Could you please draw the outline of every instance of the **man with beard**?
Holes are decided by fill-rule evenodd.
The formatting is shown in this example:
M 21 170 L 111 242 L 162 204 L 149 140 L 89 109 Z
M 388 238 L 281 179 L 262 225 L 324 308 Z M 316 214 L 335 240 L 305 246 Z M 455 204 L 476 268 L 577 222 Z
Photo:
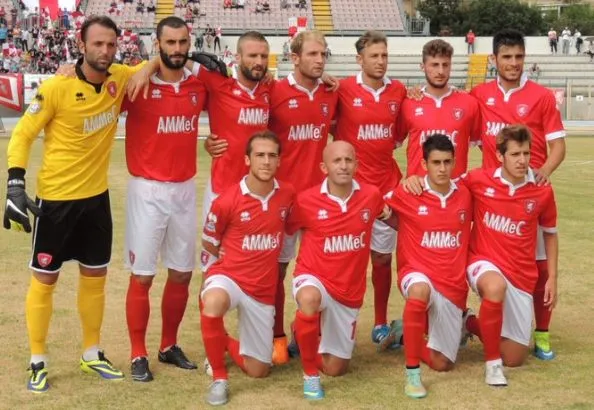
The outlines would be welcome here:
M 80 272 L 79 281 L 78 304 L 83 336 L 83 352 L 80 362 L 81 370 L 109 380 L 122 380 L 124 374 L 114 367 L 99 347 L 105 300 L 104 288 L 112 243 L 112 224 L 107 179 L 110 154 L 126 84 L 129 78 L 142 67 L 129 67 L 112 64 L 117 48 L 117 25 L 105 15 L 88 18 L 82 26 L 80 48 L 83 58 L 75 65 L 76 77 L 57 76 L 43 82 L 34 100 L 14 130 L 8 148 L 8 184 L 4 228 L 32 232 L 27 211 L 35 213 L 32 256 L 30 266 L 33 272 L 26 300 L 26 317 L 31 355 L 27 389 L 35 393 L 43 393 L 49 389 L 47 363 L 46 340 L 52 312 L 53 294 L 63 262 L 73 260 L 78 262 Z M 43 161 L 38 176 L 36 204 L 27 195 L 25 189 L 25 174 L 32 144 L 43 128 L 45 132 Z
M 401 143 L 408 135 L 407 156 L 407 175 L 425 175 L 426 172 L 422 166 L 423 154 L 423 145 L 429 136 L 437 133 L 447 135 L 455 146 L 455 167 L 452 172 L 452 178 L 456 178 L 467 171 L 469 144 L 474 141 L 479 142 L 481 133 L 481 124 L 480 109 L 478 101 L 466 93 L 457 92 L 449 83 L 453 50 L 452 46 L 444 40 L 437 39 L 428 42 L 423 47 L 421 68 L 425 74 L 427 84 L 420 89 L 420 99 L 406 99 L 403 104 L 397 127 L 398 138 Z
M 185 67 L 191 42 L 189 31 L 184 21 L 172 15 L 160 21 L 156 31 L 160 62 L 159 72 L 150 77 L 149 98 L 131 103 L 126 99 L 122 111 L 128 110 L 126 125 L 126 159 L 131 178 L 128 184 L 125 260 L 131 271 L 126 303 L 126 313 L 131 346 L 132 380 L 146 382 L 153 380 L 149 365 L 145 339 L 150 310 L 149 291 L 156 272 L 159 253 L 164 264 L 168 269 L 168 279 L 164 288 L 161 308 L 162 320 L 162 333 L 158 360 L 185 369 L 196 369 L 196 365 L 189 361 L 177 343 L 177 332 L 185 311 L 188 298 L 188 289 L 195 263 L 196 228 L 196 195 L 194 178 L 196 170 L 198 120 L 206 99 L 204 85 Z
M 382 194 L 391 191 L 401 179 L 401 173 L 397 164 L 393 157 L 393 150 L 396 144 L 395 126 L 406 92 L 404 85 L 398 81 L 389 79 L 386 75 L 388 60 L 387 38 L 382 32 L 369 31 L 356 41 L 357 61 L 361 67 L 360 73 L 341 82 L 337 114 L 336 139 L 346 141 L 355 147 L 358 162 L 357 179 L 362 182 L 379 188 Z M 373 228 L 371 242 L 372 280 L 374 291 L 375 324 L 371 337 L 381 350 L 396 345 L 393 338 L 387 338 L 390 332 L 390 327 L 387 323 L 387 312 L 392 280 L 391 267 L 392 254 L 396 246 L 396 232 L 383 223 L 376 222 Z
M 525 55 L 525 44 L 523 35 L 515 30 L 507 29 L 496 33 L 493 39 L 493 59 L 497 68 L 498 75 L 497 80 L 479 85 L 472 90 L 471 94 L 478 99 L 481 108 L 483 167 L 488 168 L 498 167 L 499 163 L 497 155 L 496 137 L 503 128 L 511 124 L 524 124 L 529 130 L 531 135 L 530 166 L 534 171 L 536 183 L 540 185 L 547 181 L 552 173 L 560 166 L 565 157 L 566 148 L 565 141 L 566 135 L 554 95 L 550 90 L 530 80 L 523 70 Z M 534 334 L 535 344 L 533 354 L 541 360 L 551 360 L 556 356 L 550 345 L 549 328 L 551 319 L 552 309 L 545 296 L 557 287 L 556 278 L 549 278 L 547 257 L 542 229 L 539 228 L 536 256 L 539 275 L 533 295 L 536 330 Z

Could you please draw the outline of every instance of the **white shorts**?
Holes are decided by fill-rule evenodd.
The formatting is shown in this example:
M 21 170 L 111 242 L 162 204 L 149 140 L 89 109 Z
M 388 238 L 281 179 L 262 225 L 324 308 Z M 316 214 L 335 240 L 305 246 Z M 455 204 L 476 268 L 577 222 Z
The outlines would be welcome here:
M 183 272 L 189 272 L 194 271 L 197 234 L 196 197 L 196 187 L 193 179 L 178 183 L 170 183 L 144 179 L 137 177 L 132 177 L 128 183 L 126 214 L 126 234 L 124 259 L 127 268 L 137 275 L 156 275 L 158 258 L 160 253 L 164 265 L 168 268 Z
M 370 247 L 372 251 L 384 254 L 390 254 L 394 252 L 396 248 L 397 235 L 397 231 L 390 227 L 386 224 L 375 219 L 372 229 L 371 243 Z
M 293 279 L 292 285 L 295 301 L 298 290 L 307 286 L 314 286 L 319 290 L 322 296 L 320 309 L 321 315 L 321 338 L 318 352 L 322 354 L 329 354 L 344 359 L 351 359 L 354 347 L 357 321 L 359 312 L 359 309 L 347 307 L 335 300 L 329 295 L 324 286 L 315 276 L 308 274 L 302 274 Z
M 291 235 L 285 234 L 283 240 L 283 244 L 278 260 L 279 263 L 288 263 L 295 258 L 296 254 L 297 244 L 300 238 L 301 234 L 300 232 L 296 232 L 295 234 Z
M 211 178 L 209 177 L 206 183 L 203 200 L 202 213 L 202 226 L 204 226 L 206 219 L 211 207 L 212 203 L 219 195 L 219 194 L 213 192 L 212 189 Z
M 541 226 L 539 224 L 538 228 L 537 233 L 536 258 L 537 261 L 547 260 L 546 249 L 545 250 L 544 237 L 544 232 Z
M 428 347 L 443 354 L 453 363 L 456 361 L 457 353 L 459 348 L 463 323 L 463 314 L 462 310 L 434 288 L 430 280 L 425 274 L 418 272 L 410 272 L 401 280 L 401 291 L 404 297 L 408 300 L 408 290 L 413 283 L 425 283 L 431 288 L 430 298 L 428 306 L 428 320 L 429 326 L 428 343 Z
M 513 286 L 497 266 L 488 261 L 481 260 L 469 265 L 467 269 L 467 277 L 471 288 L 478 294 L 477 282 L 481 275 L 488 271 L 493 271 L 499 273 L 505 280 L 507 284 L 507 288 L 504 301 L 503 312 L 503 323 L 501 336 L 507 338 L 523 345 L 528 346 L 530 342 L 532 329 L 533 307 L 533 299 L 532 295 Z
M 271 363 L 273 350 L 273 332 L 275 309 L 273 305 L 267 305 L 260 302 L 243 292 L 239 285 L 230 278 L 222 274 L 218 274 L 208 277 L 205 281 L 201 294 L 201 298 L 210 290 L 216 288 L 225 290 L 229 296 L 230 300 L 230 306 L 229 310 L 237 309 L 238 313 L 238 322 L 240 353 L 242 355 L 251 357 L 263 363 Z

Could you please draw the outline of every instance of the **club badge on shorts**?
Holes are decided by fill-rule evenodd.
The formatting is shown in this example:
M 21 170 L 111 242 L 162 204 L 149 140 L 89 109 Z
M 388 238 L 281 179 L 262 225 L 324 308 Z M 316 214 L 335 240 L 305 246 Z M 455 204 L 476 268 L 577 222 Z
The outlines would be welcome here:
M 47 253 L 39 253 L 37 256 L 37 261 L 40 267 L 44 268 L 48 266 L 51 262 L 53 258 L 52 255 L 51 255 Z
M 116 83 L 112 81 L 107 84 L 107 89 L 112 98 L 115 98 L 117 94 L 117 87 Z

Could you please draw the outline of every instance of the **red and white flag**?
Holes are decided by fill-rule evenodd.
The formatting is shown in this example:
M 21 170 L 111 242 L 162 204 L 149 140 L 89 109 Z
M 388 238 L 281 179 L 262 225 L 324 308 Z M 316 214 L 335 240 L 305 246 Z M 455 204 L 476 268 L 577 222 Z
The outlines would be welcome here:
M 21 111 L 23 100 L 22 96 L 23 92 L 23 78 L 22 74 L 0 74 L 0 105 L 10 108 L 17 111 Z
M 305 17 L 290 17 L 289 20 L 289 27 L 288 32 L 291 39 L 300 32 L 307 30 L 307 18 Z

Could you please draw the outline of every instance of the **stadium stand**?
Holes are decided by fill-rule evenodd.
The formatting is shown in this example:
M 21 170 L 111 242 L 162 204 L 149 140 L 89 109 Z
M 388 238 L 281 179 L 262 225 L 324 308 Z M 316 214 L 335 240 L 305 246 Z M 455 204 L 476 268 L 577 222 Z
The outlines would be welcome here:
M 137 28 L 154 27 L 155 13 L 148 13 L 145 7 L 149 4 L 149 0 L 143 1 L 144 11 L 142 12 L 137 11 L 138 3 L 135 1 L 131 3 L 120 0 L 89 0 L 85 12 L 86 15 L 107 15 L 113 19 L 120 27 L 129 28 Z
M 400 32 L 404 31 L 403 19 L 397 0 L 330 0 L 333 19 L 334 28 L 338 30 L 367 30 L 372 28 L 377 30 L 386 31 L 395 31 Z

